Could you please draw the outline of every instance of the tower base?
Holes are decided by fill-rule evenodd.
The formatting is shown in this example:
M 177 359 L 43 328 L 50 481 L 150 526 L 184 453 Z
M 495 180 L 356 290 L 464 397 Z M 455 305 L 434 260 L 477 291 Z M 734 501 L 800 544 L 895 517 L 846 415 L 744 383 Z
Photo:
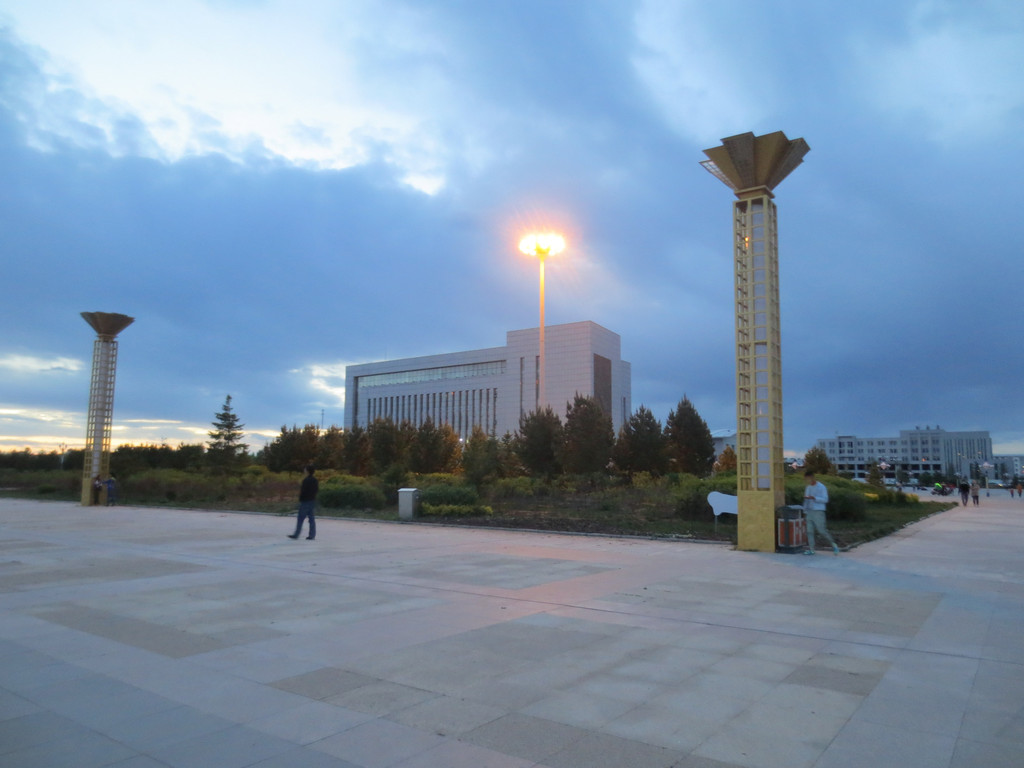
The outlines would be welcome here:
M 737 537 L 737 549 L 745 551 L 776 552 L 776 508 L 780 506 L 773 491 L 742 491 L 738 492 Z

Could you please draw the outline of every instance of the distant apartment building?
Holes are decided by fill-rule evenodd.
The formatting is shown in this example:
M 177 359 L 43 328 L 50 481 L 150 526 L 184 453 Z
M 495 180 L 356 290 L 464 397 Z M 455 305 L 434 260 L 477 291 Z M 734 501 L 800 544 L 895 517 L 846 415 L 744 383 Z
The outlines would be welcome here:
M 872 464 L 886 464 L 889 468 L 883 468 L 883 474 L 894 479 L 904 472 L 909 477 L 915 477 L 923 473 L 971 476 L 978 473 L 976 468 L 987 463 L 994 466 L 991 438 L 988 431 L 946 431 L 937 426 L 900 431 L 898 437 L 861 438 L 853 435 L 838 435 L 833 438 L 819 439 L 816 445 L 825 451 L 837 472 L 848 473 L 858 479 L 865 479 Z
M 539 354 L 539 328 L 507 332 L 504 346 L 347 366 L 346 375 L 345 429 L 367 426 L 379 417 L 419 425 L 430 419 L 436 424 L 449 424 L 460 437 L 468 438 L 474 426 L 480 426 L 487 434 L 498 437 L 518 429 L 520 417 L 537 409 L 540 398 L 538 370 Z M 631 414 L 631 364 L 621 359 L 621 340 L 619 335 L 591 321 L 545 326 L 545 374 L 548 404 L 565 420 L 567 403 L 571 403 L 576 394 L 594 397 L 612 420 L 616 434 Z
M 995 455 L 991 463 L 994 465 L 993 472 L 991 477 L 997 480 L 1004 481 L 1008 481 L 1014 478 L 1020 478 L 1024 477 L 1024 456 L 1020 455 Z

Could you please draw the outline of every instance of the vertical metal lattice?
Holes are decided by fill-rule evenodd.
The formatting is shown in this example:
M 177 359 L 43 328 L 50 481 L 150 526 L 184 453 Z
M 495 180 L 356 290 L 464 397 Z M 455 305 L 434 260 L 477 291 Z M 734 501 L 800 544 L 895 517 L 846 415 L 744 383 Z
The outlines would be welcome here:
M 784 497 L 780 311 L 779 302 L 777 212 L 769 192 L 739 200 L 734 203 L 737 408 L 738 490 L 743 491 L 771 491 L 775 506 L 781 506 Z
M 98 338 L 94 341 L 93 358 L 87 426 L 87 441 L 85 453 L 84 478 L 89 481 L 97 475 L 105 477 L 109 474 L 109 460 L 118 344 L 116 340 L 106 340 Z

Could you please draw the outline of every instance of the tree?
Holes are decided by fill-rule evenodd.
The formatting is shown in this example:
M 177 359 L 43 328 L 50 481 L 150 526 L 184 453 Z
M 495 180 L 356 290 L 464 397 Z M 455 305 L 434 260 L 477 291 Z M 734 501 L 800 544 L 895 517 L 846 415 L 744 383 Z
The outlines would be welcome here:
M 273 472 L 292 471 L 300 471 L 307 465 L 315 461 L 319 448 L 319 429 L 316 425 L 308 424 L 302 429 L 294 426 L 289 429 L 282 425 L 279 435 L 263 449 L 262 455 L 264 464 Z
M 667 470 L 668 458 L 666 451 L 666 443 L 662 425 L 648 408 L 642 405 L 629 418 L 620 431 L 613 455 L 616 463 L 620 469 L 629 473 L 646 471 L 656 476 L 664 474 Z
M 487 435 L 479 425 L 473 427 L 472 433 L 462 452 L 462 466 L 466 480 L 477 488 L 499 473 L 499 446 L 497 440 Z
M 376 418 L 367 429 L 370 445 L 371 467 L 373 474 L 382 475 L 395 465 L 408 469 L 411 451 L 416 437 L 417 430 L 407 419 L 396 425 L 391 418 Z
M 675 409 L 670 411 L 665 428 L 665 433 L 670 460 L 677 471 L 704 477 L 710 475 L 715 457 L 713 439 L 706 423 L 685 395 Z
M 880 488 L 884 487 L 884 477 L 882 471 L 877 462 L 872 462 L 868 467 L 868 472 L 866 480 L 869 485 Z
M 401 462 L 403 458 L 399 442 L 398 426 L 389 418 L 376 418 L 367 429 L 367 434 L 370 444 L 370 464 L 373 474 L 379 475 L 384 473 L 390 466 Z
M 732 446 L 726 445 L 723 451 L 719 456 L 712 469 L 717 473 L 737 470 L 737 458 Z
M 605 471 L 611 459 L 615 440 L 612 420 L 594 397 L 576 394 L 572 403 L 567 403 L 566 421 L 563 430 L 561 457 L 561 463 L 564 470 L 572 474 L 591 474 Z
M 804 458 L 804 471 L 810 471 L 816 474 L 834 474 L 834 467 L 823 448 L 816 446 L 808 450 Z
M 343 470 L 345 466 L 344 433 L 338 426 L 333 425 L 321 434 L 315 464 L 318 468 Z
M 422 474 L 452 472 L 458 467 L 461 446 L 458 437 L 450 425 L 446 424 L 437 427 L 429 417 L 417 430 L 411 447 L 409 466 L 411 471 Z
M 560 472 L 558 457 L 561 451 L 563 427 L 560 418 L 548 405 L 541 410 L 533 411 L 520 417 L 520 424 L 515 443 L 517 453 L 523 465 L 530 474 L 550 477 Z
M 362 477 L 370 474 L 372 466 L 372 446 L 367 430 L 357 425 L 343 432 L 344 452 L 344 469 L 349 474 Z
M 248 445 L 241 442 L 244 425 L 233 411 L 231 403 L 233 398 L 228 394 L 221 411 L 215 414 L 215 419 L 212 423 L 214 429 L 208 433 L 209 438 L 206 457 L 208 466 L 216 472 L 231 472 L 239 470 L 246 462 Z

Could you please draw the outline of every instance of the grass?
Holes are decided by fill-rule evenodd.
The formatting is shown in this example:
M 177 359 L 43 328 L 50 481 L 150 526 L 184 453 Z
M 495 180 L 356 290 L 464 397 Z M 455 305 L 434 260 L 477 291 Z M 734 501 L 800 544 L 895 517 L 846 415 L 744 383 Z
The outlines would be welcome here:
M 492 515 L 443 518 L 420 518 L 420 522 L 456 525 L 729 542 L 736 542 L 735 516 L 721 515 L 716 527 L 713 515 L 700 504 L 697 508 L 680 504 L 679 487 L 660 482 L 643 487 L 617 487 L 593 489 L 532 484 L 524 478 L 522 483 L 503 493 L 494 488 L 481 499 L 494 510 Z M 135 506 L 247 511 L 281 515 L 295 514 L 298 475 L 238 479 L 228 482 L 201 476 L 157 474 L 125 484 L 118 501 Z M 848 547 L 887 536 L 916 521 L 957 505 L 952 501 L 886 504 L 875 501 L 867 503 L 863 520 L 843 520 L 836 514 L 829 514 L 829 528 L 841 546 Z M 78 501 L 82 477 L 76 473 L 3 473 L 0 484 L 0 497 Z M 319 517 L 391 521 L 398 521 L 397 508 L 391 505 L 379 511 L 319 508 Z

